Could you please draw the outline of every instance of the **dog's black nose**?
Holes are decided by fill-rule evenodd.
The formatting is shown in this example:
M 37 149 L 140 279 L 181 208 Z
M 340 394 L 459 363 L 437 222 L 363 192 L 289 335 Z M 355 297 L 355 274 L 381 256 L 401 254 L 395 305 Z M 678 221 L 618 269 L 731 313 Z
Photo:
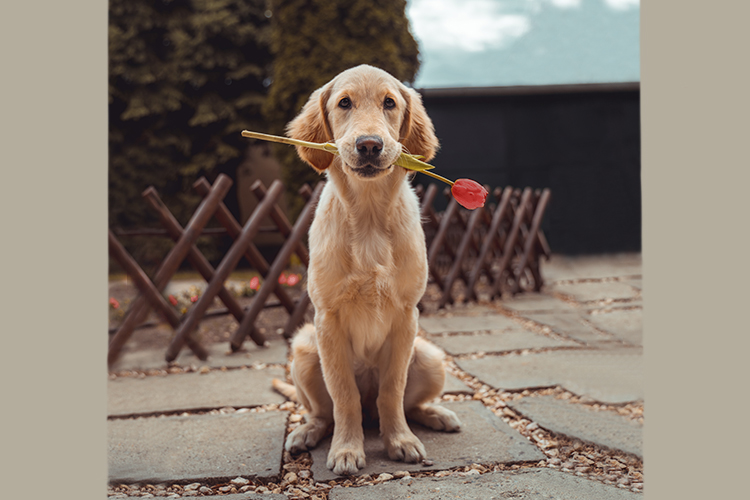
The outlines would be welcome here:
M 357 138 L 355 145 L 360 155 L 365 156 L 378 156 L 381 152 L 383 148 L 383 139 L 377 136 L 361 136 Z

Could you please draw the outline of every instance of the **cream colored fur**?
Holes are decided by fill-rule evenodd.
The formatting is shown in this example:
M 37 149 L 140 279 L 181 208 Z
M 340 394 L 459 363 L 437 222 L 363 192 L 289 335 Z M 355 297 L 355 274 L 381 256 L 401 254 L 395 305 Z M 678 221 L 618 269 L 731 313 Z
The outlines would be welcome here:
M 403 149 L 431 160 L 438 146 L 431 121 L 424 110 L 419 95 L 382 70 L 360 65 L 342 73 L 312 95 L 298 116 L 289 124 L 288 133 L 293 138 L 315 142 L 335 141 L 341 156 L 298 147 L 298 154 L 318 171 L 325 171 L 328 177 L 310 229 L 310 261 L 306 286 L 315 310 L 315 324 L 303 326 L 292 341 L 293 359 L 291 374 L 295 390 L 278 383 L 274 386 L 288 396 L 295 396 L 308 410 L 307 421 L 288 435 L 285 448 L 293 453 L 311 448 L 333 427 L 333 440 L 326 464 L 337 474 L 352 474 L 364 466 L 362 408 L 369 409 L 379 417 L 381 434 L 390 459 L 416 462 L 425 458 L 425 448 L 408 427 L 405 416 L 435 429 L 454 431 L 461 425 L 453 411 L 428 403 L 441 394 L 445 375 L 441 350 L 417 337 L 418 303 L 424 292 L 428 277 L 425 240 L 420 221 L 418 201 L 404 168 L 392 165 Z M 383 145 L 378 156 L 362 156 L 360 137 L 378 137 Z

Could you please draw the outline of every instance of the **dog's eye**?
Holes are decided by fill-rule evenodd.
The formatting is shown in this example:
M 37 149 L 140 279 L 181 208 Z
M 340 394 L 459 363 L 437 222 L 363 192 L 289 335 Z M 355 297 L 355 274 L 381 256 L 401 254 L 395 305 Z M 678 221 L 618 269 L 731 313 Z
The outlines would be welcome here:
M 395 108 L 396 104 L 394 100 L 392 98 L 388 97 L 384 100 L 384 108 L 387 109 L 391 109 Z
M 344 97 L 339 101 L 338 106 L 343 109 L 347 109 L 351 108 L 351 101 L 348 97 Z

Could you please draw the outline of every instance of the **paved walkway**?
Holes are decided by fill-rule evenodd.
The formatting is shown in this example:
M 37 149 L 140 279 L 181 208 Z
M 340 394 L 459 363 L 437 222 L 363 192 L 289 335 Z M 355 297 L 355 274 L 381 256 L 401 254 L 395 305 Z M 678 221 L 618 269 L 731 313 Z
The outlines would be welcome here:
M 569 258 L 556 256 L 541 269 L 547 283 L 542 292 L 490 303 L 462 305 L 422 317 L 419 324 L 427 338 L 446 352 L 448 375 L 442 404 L 458 413 L 463 425 L 459 433 L 440 433 L 411 424 L 427 449 L 428 460 L 417 465 L 389 461 L 375 429 L 366 430 L 367 466 L 356 477 L 338 478 L 324 466 L 330 437 L 308 455 L 293 458 L 282 450 L 287 430 L 299 424 L 302 409 L 271 390 L 271 378 L 283 378 L 288 348 L 282 338 L 273 338 L 265 349 L 246 343 L 247 352 L 230 354 L 226 345 L 215 346 L 207 362 L 201 362 L 186 351 L 178 359 L 179 367 L 168 368 L 163 361 L 163 350 L 128 354 L 118 364 L 108 383 L 109 496 L 122 498 L 207 496 L 220 494 L 229 499 L 272 498 L 393 499 L 492 498 L 546 499 L 551 498 L 610 499 L 640 498 L 642 490 L 642 403 L 643 399 L 640 254 Z

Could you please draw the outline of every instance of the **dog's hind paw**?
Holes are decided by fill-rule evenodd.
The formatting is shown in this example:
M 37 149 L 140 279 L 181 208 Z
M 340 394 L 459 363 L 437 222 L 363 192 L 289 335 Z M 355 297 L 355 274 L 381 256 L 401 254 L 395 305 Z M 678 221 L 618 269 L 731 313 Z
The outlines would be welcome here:
M 316 446 L 322 437 L 326 435 L 329 425 L 325 420 L 319 419 L 312 419 L 293 430 L 287 437 L 285 444 L 285 449 L 291 453 L 296 454 L 310 449 Z
M 456 414 L 450 410 L 438 405 L 425 404 L 411 409 L 407 413 L 408 418 L 434 430 L 440 430 L 450 432 L 459 431 L 461 423 Z

